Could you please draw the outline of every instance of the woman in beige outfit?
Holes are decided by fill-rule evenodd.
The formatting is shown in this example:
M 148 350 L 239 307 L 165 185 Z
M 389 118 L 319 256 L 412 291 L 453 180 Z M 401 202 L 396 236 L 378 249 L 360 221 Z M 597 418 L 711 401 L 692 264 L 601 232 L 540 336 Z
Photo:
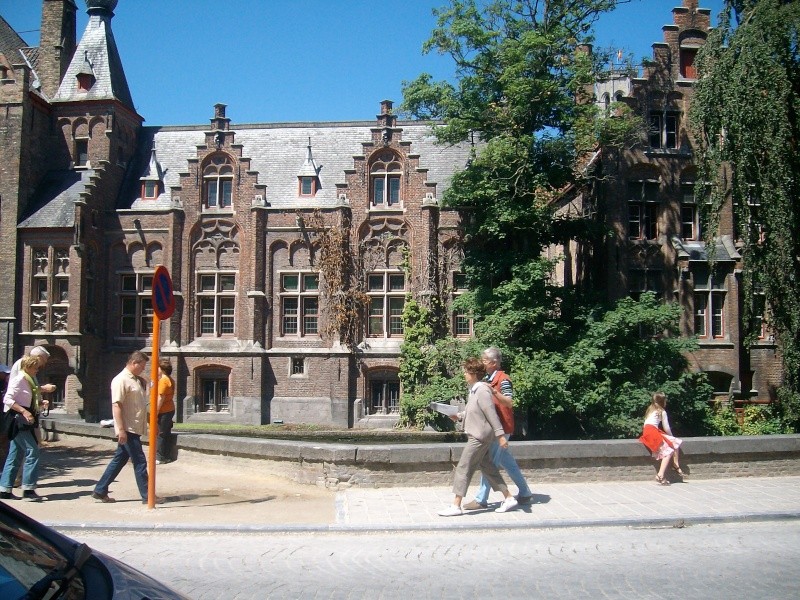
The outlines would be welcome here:
M 479 358 L 469 358 L 463 364 L 464 376 L 470 391 L 465 411 L 451 418 L 463 421 L 468 440 L 455 471 L 453 490 L 455 495 L 453 504 L 439 512 L 439 516 L 455 516 L 463 514 L 461 504 L 474 473 L 478 468 L 494 490 L 501 491 L 505 499 L 495 512 L 505 512 L 517 507 L 517 501 L 510 493 L 497 467 L 493 464 L 489 451 L 495 438 L 503 449 L 508 446 L 503 427 L 497 415 L 490 386 L 481 380 L 485 377 L 485 368 Z

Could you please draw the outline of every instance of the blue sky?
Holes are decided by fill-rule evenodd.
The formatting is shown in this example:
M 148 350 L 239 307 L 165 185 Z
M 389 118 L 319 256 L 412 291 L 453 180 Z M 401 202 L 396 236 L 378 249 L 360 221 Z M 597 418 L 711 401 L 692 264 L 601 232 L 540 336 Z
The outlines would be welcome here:
M 222 102 L 228 105 L 227 114 L 234 122 L 344 121 L 373 119 L 383 98 L 401 102 L 401 83 L 427 71 L 437 79 L 451 78 L 454 69 L 448 58 L 432 54 L 422 56 L 421 47 L 436 24 L 430 10 L 446 5 L 445 0 L 407 0 L 395 5 L 382 5 L 371 0 L 209 0 L 119 0 L 112 26 L 136 108 L 149 125 L 206 124 L 213 114 L 213 103 Z M 634 0 L 602 18 L 596 28 L 598 47 L 621 48 L 638 60 L 651 54 L 651 44 L 662 39 L 661 26 L 672 22 L 671 8 L 681 5 L 680 0 Z M 38 45 L 41 0 L 0 0 L 0 14 L 32 45 Z M 701 0 L 700 7 L 711 9 L 713 25 L 724 0 Z M 84 0 L 79 0 L 78 35 L 82 35 L 87 19 Z

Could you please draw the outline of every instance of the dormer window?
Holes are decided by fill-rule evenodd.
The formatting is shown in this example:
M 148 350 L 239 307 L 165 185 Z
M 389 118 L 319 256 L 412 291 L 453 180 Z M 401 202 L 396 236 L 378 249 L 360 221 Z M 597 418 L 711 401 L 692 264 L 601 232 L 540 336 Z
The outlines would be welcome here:
M 204 188 L 203 192 L 205 209 L 230 209 L 232 205 L 233 173 L 233 167 L 229 158 L 224 155 L 214 155 L 206 166 L 203 171 L 203 176 Z
M 148 180 L 143 182 L 143 186 L 142 197 L 146 199 L 154 199 L 158 197 L 159 193 L 159 181 Z
M 89 91 L 95 83 L 95 77 L 91 74 L 83 73 L 79 73 L 77 76 L 78 91 Z
M 304 162 L 297 175 L 298 181 L 298 195 L 302 197 L 311 197 L 315 196 L 320 187 L 318 176 L 320 169 L 316 164 L 312 153 L 311 138 L 309 137 L 307 148 L 307 154 Z
M 163 190 L 163 172 L 160 164 L 157 159 L 155 146 L 151 151 L 150 161 L 148 165 L 147 170 L 144 175 L 140 178 L 141 186 L 141 197 L 144 199 L 156 199 Z M 120 156 L 123 150 L 120 147 Z
M 299 179 L 299 196 L 314 196 L 316 192 L 317 188 L 316 181 L 316 177 L 308 176 L 300 176 Z
M 88 55 L 88 51 L 85 51 L 83 63 L 80 69 L 76 75 L 78 88 L 79 91 L 87 91 L 91 89 L 96 80 L 91 62 Z

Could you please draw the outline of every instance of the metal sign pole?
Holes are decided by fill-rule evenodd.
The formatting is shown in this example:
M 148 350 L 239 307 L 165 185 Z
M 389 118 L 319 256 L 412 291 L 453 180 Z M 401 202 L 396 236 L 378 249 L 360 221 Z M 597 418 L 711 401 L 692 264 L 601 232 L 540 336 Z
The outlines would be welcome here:
M 160 342 L 160 322 L 171 317 L 175 309 L 175 300 L 171 278 L 165 266 L 161 265 L 156 268 L 153 278 L 152 291 L 151 297 L 153 310 L 153 325 L 151 367 L 150 413 L 148 500 L 148 506 L 151 510 L 155 505 L 156 459 L 158 424 L 158 417 L 157 413 L 159 356 Z
M 148 508 L 152 510 L 155 506 L 156 472 L 156 451 L 158 427 L 157 415 L 159 355 L 160 343 L 160 319 L 154 312 L 153 317 L 153 328 L 151 362 L 149 436 L 148 459 Z

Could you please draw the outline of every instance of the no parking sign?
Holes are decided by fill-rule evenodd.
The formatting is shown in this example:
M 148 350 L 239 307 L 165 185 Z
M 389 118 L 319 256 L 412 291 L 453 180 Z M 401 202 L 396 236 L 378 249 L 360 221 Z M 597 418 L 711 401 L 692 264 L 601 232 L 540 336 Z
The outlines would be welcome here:
M 155 313 L 159 319 L 164 320 L 170 318 L 175 309 L 175 300 L 171 278 L 166 267 L 162 266 L 158 266 L 155 272 L 152 287 L 152 305 Z

